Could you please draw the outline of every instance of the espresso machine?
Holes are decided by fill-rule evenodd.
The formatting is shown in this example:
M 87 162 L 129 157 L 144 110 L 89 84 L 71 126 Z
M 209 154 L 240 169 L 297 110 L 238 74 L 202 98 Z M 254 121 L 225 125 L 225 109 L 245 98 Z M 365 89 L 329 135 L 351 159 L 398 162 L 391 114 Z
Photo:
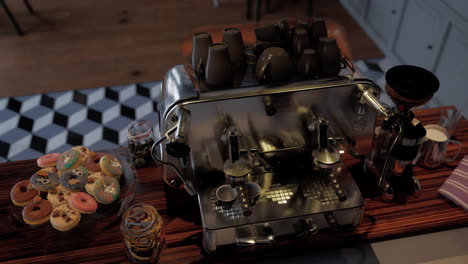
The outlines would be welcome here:
M 299 237 L 307 237 L 321 230 L 337 231 L 343 227 L 359 225 L 362 216 L 364 200 L 348 168 L 348 160 L 354 161 L 354 153 L 370 154 L 374 132 L 376 115 L 362 98 L 363 91 L 359 87 L 378 91 L 378 87 L 371 81 L 366 79 L 354 80 L 348 76 L 338 76 L 333 78 L 295 81 L 253 86 L 221 89 L 206 89 L 197 80 L 190 65 L 178 65 L 170 70 L 165 77 L 158 106 L 161 138 L 154 158 L 164 163 L 163 173 L 167 183 L 183 186 L 189 194 L 197 196 L 203 225 L 203 246 L 209 252 L 214 252 L 218 246 L 227 244 L 248 245 L 273 242 L 276 236 L 295 234 Z
M 294 234 L 299 238 L 308 237 L 325 230 L 335 232 L 345 227 L 353 227 L 359 224 L 363 215 L 364 198 L 355 180 L 371 183 L 372 191 L 390 201 L 401 200 L 417 193 L 420 187 L 412 172 L 425 131 L 409 109 L 429 100 L 438 88 L 438 81 L 432 73 L 414 66 L 399 66 L 387 72 L 387 92 L 399 107 L 391 108 L 379 101 L 380 88 L 369 79 L 355 79 L 352 63 L 342 57 L 335 40 L 327 37 L 325 25 L 321 19 L 312 26 L 310 41 L 315 39 L 318 50 L 318 61 L 314 49 L 302 49 L 308 31 L 298 28 L 291 30 L 286 20 L 255 29 L 257 43 L 252 52 L 245 49 L 239 29 L 228 28 L 224 32 L 223 43 L 212 43 L 210 34 L 205 32 L 194 34 L 192 65 L 178 65 L 169 70 L 163 81 L 158 102 L 158 115 L 160 139 L 153 144 L 152 158 L 163 164 L 163 178 L 168 185 L 185 190 L 198 198 L 203 229 L 203 246 L 207 252 L 215 252 L 218 246 L 232 244 L 243 246 L 275 242 L 275 237 Z M 276 32 L 279 42 L 266 40 L 264 32 Z M 375 135 L 377 113 L 386 120 Z

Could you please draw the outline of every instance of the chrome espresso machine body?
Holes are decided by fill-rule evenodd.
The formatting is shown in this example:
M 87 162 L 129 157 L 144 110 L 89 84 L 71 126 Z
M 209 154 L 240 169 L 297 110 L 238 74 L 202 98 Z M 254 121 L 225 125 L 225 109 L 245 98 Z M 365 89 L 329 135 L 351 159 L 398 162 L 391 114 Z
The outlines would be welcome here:
M 170 70 L 165 77 L 158 106 L 160 133 L 165 139 L 158 150 L 158 157 L 165 163 L 163 175 L 168 179 L 177 170 L 186 190 L 191 194 L 198 197 L 204 232 L 203 245 L 208 252 L 216 251 L 217 246 L 229 244 L 248 245 L 273 242 L 276 236 L 295 234 L 300 237 L 311 235 L 322 229 L 337 230 L 341 227 L 359 225 L 362 216 L 364 200 L 347 167 L 347 161 L 353 159 L 348 152 L 367 154 L 371 151 L 376 113 L 360 100 L 361 91 L 357 88 L 358 84 L 378 89 L 372 81 L 365 79 L 353 80 L 347 76 L 339 76 L 335 78 L 282 83 L 272 85 L 208 90 L 197 82 L 189 66 L 179 65 Z M 246 190 L 247 182 L 260 186 L 260 193 L 251 198 Z M 222 185 L 232 186 L 226 200 L 220 190 Z M 347 147 L 341 148 L 344 143 Z

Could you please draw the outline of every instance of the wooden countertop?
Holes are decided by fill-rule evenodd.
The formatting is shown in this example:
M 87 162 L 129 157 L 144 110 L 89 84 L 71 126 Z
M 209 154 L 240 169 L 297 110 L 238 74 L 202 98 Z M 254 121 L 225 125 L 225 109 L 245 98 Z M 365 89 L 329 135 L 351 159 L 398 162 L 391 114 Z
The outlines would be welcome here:
M 135 202 L 144 202 L 155 206 L 164 219 L 166 226 L 166 245 L 159 263 L 197 263 L 203 261 L 216 263 L 253 262 L 260 258 L 264 260 L 281 256 L 286 256 L 325 247 L 337 247 L 348 244 L 382 240 L 460 227 L 468 225 L 468 213 L 447 200 L 439 196 L 437 190 L 454 169 L 446 166 L 439 169 L 430 171 L 417 167 L 415 173 L 422 184 L 422 193 L 420 197 L 404 205 L 389 204 L 376 200 L 366 199 L 365 211 L 361 225 L 353 230 L 347 230 L 336 233 L 322 232 L 306 240 L 298 240 L 293 237 L 278 238 L 276 244 L 251 247 L 242 247 L 228 246 L 220 248 L 215 256 L 205 256 L 201 247 L 201 223 L 197 201 L 182 191 L 172 190 L 165 185 L 161 177 L 161 166 L 137 170 L 138 174 L 135 192 Z M 120 219 L 115 213 L 97 220 L 84 223 L 68 232 L 60 232 L 53 229 L 48 223 L 35 227 L 22 224 L 17 218 L 21 208 L 16 207 L 10 202 L 9 192 L 12 186 L 18 181 L 29 178 L 37 169 L 34 159 L 0 164 L 0 261 L 15 263 L 114 263 L 127 261 L 125 254 L 123 241 L 119 229 Z M 414 111 L 423 124 L 435 123 L 440 113 L 441 108 Z M 463 120 L 457 129 L 456 138 L 465 145 L 460 157 L 468 153 L 468 121 Z

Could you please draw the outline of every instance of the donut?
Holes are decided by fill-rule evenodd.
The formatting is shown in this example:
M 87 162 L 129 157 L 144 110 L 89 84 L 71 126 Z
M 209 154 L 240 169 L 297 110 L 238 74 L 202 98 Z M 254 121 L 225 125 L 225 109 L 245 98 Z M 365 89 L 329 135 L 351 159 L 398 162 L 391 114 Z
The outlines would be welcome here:
M 63 172 L 64 171 L 71 170 L 79 166 L 79 165 L 81 161 L 81 154 L 79 151 L 72 149 L 65 151 L 57 160 L 56 166 L 58 170 Z
M 68 190 L 73 191 L 85 191 L 85 186 L 87 182 L 87 178 L 89 174 L 86 168 L 80 166 L 72 170 L 64 172 L 60 178 L 60 184 L 65 188 Z
M 42 168 L 51 167 L 57 166 L 56 165 L 56 163 L 58 159 L 61 155 L 60 153 L 52 153 L 39 157 L 37 160 L 37 165 Z
M 24 180 L 19 182 L 14 185 L 10 192 L 11 201 L 17 206 L 25 206 L 33 201 L 34 197 L 39 196 L 40 192 L 32 187 L 32 185 L 29 180 Z
M 114 177 L 118 179 L 119 179 L 123 172 L 122 164 L 119 162 L 117 158 L 111 155 L 107 154 L 101 158 L 100 163 L 99 162 L 102 171 L 105 175 Z
M 95 152 L 89 151 L 91 150 L 86 147 L 82 146 L 74 146 L 76 147 L 72 147 L 72 149 L 77 151 L 79 152 L 81 157 L 80 158 L 80 162 L 82 163 L 86 162 L 86 160 Z
M 50 216 L 50 221 L 53 227 L 58 230 L 61 231 L 67 231 L 73 228 L 79 223 L 81 218 L 81 214 L 77 211 L 73 209 L 67 204 L 62 204 L 55 208 L 54 208 Z
M 58 175 L 46 169 L 42 169 L 37 172 L 31 176 L 30 181 L 33 187 L 34 188 L 39 191 L 47 192 L 54 189 L 59 185 L 59 179 Z
M 94 196 L 94 184 L 96 181 L 98 179 L 104 176 L 106 176 L 101 172 L 97 172 L 92 174 L 87 178 L 87 183 L 85 186 L 86 192 L 91 195 Z
M 100 152 L 95 152 L 91 154 L 89 156 L 84 164 L 84 165 L 88 170 L 93 172 L 97 172 L 101 171 L 100 164 L 100 159 L 107 154 Z
M 49 191 L 48 196 L 47 194 L 47 199 L 51 202 L 54 207 L 58 207 L 59 206 L 62 204 L 67 204 L 71 194 L 70 191 L 65 190 L 65 188 L 58 186 L 56 189 Z
M 68 201 L 69 206 L 80 213 L 89 214 L 96 212 L 98 206 L 96 200 L 90 195 L 83 192 L 75 192 L 77 193 L 72 193 L 69 200 Z
M 36 196 L 33 201 L 33 202 L 24 207 L 22 213 L 23 219 L 27 224 L 32 225 L 37 225 L 42 224 L 48 221 L 49 221 L 51 213 L 53 209 L 53 207 L 51 203 L 47 200 L 43 200 L 40 196 Z
M 120 187 L 119 183 L 117 179 L 109 176 L 105 176 L 100 178 L 95 182 L 93 193 L 94 191 L 94 196 L 99 203 L 104 204 L 110 204 L 116 200 L 119 196 L 120 192 Z

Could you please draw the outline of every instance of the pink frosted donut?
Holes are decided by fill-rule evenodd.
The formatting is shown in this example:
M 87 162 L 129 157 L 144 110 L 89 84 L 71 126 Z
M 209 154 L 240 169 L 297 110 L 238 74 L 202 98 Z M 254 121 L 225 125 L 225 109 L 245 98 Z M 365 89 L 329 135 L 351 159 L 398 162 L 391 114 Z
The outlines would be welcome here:
M 69 205 L 75 210 L 81 213 L 88 214 L 90 214 L 96 212 L 98 205 L 95 199 L 91 196 L 83 192 L 74 192 L 76 193 L 71 193 L 70 197 L 68 201 Z
M 51 167 L 55 166 L 57 161 L 61 154 L 59 153 L 52 153 L 39 157 L 37 160 L 37 165 L 42 168 Z

